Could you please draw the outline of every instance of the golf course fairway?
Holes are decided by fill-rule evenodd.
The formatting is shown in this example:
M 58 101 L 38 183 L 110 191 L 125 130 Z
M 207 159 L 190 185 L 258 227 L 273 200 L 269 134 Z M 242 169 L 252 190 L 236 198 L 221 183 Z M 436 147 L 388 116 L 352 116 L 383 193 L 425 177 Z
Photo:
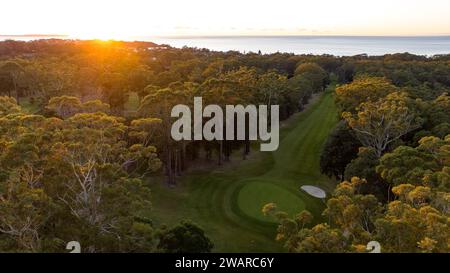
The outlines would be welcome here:
M 280 131 L 280 146 L 276 152 L 255 152 L 249 160 L 233 158 L 231 163 L 210 170 L 192 171 L 178 179 L 178 187 L 170 188 L 160 181 L 151 181 L 153 209 L 150 216 L 158 224 L 173 225 L 183 219 L 189 219 L 201 226 L 214 243 L 214 252 L 283 252 L 282 244 L 275 241 L 276 221 L 263 215 L 261 211 L 263 205 L 272 202 L 277 203 L 278 207 L 292 216 L 304 209 L 308 210 L 319 220 L 325 203 L 321 200 L 313 197 L 299 189 L 303 185 L 315 185 L 330 193 L 335 184 L 319 172 L 319 161 L 321 149 L 327 137 L 337 121 L 337 116 L 333 96 L 334 87 L 329 87 L 324 93 L 310 103 L 306 110 L 293 116 L 282 124 Z

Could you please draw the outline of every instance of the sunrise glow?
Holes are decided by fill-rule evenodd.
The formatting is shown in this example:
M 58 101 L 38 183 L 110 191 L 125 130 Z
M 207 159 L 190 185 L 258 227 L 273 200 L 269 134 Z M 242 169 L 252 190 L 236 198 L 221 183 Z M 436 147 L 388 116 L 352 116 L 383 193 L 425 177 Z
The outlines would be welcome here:
M 373 1 L 346 0 L 340 1 L 325 0 L 307 1 L 282 0 L 278 1 L 217 1 L 197 0 L 191 1 L 171 0 L 167 1 L 119 0 L 102 0 L 96 1 L 78 0 L 58 1 L 46 0 L 41 1 L 19 0 L 3 3 L 0 19 L 0 35 L 21 34 L 63 34 L 78 38 L 121 39 L 149 36 L 192 35 L 443 35 L 450 34 L 450 0 L 432 0 L 428 1 L 414 0 L 391 1 L 387 0 Z M 17 20 L 19 14 L 28 20 Z

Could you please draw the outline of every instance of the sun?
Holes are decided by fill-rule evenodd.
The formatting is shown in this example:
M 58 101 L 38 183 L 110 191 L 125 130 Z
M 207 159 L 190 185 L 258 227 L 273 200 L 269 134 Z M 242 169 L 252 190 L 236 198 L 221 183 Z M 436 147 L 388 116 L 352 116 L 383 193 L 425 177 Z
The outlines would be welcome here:
M 70 35 L 70 37 L 74 39 L 87 40 L 98 40 L 102 41 L 119 40 L 126 40 L 129 38 L 127 37 L 126 37 L 118 35 L 112 35 L 103 33 L 100 33 L 96 34 L 78 34 Z
M 125 24 L 115 23 L 112 22 L 103 27 L 92 27 L 91 24 L 77 24 L 76 26 L 70 27 L 70 30 L 67 35 L 71 38 L 76 39 L 89 40 L 93 39 L 104 40 L 115 40 L 132 41 L 142 39 L 148 37 L 152 37 L 160 35 L 165 32 L 159 28 L 155 26 L 154 27 L 147 25 L 145 27 L 139 26 L 141 27 L 130 26 Z

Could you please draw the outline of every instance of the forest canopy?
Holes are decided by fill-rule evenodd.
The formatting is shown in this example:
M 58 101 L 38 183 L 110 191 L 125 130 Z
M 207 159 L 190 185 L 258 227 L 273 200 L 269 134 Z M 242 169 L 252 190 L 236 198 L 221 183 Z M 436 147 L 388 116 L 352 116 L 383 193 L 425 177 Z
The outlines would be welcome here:
M 0 41 L 0 252 L 61 252 L 68 241 L 78 240 L 87 252 L 211 252 L 215 246 L 201 226 L 186 219 L 172 226 L 166 226 L 152 218 L 152 186 L 159 182 L 171 188 L 177 187 L 185 174 L 200 162 L 206 161 L 215 168 L 230 162 L 236 153 L 240 159 L 248 159 L 253 150 L 247 133 L 244 140 L 202 141 L 176 141 L 170 137 L 171 109 L 178 104 L 191 105 L 195 96 L 202 96 L 206 104 L 229 105 L 279 105 L 281 120 L 286 120 L 305 109 L 312 99 L 332 90 L 338 112 L 338 122 L 322 148 L 320 170 L 336 183 L 321 215 L 306 210 L 293 217 L 282 211 L 274 204 L 265 205 L 262 212 L 279 222 L 276 239 L 283 242 L 287 252 L 364 252 L 366 243 L 372 240 L 380 241 L 385 252 L 449 252 L 450 230 L 448 225 L 450 197 L 450 54 L 427 57 L 405 53 L 374 56 L 297 55 L 288 53 L 263 54 L 259 53 L 219 52 L 196 48 L 178 48 L 146 42 L 92 41 L 48 39 L 26 42 Z

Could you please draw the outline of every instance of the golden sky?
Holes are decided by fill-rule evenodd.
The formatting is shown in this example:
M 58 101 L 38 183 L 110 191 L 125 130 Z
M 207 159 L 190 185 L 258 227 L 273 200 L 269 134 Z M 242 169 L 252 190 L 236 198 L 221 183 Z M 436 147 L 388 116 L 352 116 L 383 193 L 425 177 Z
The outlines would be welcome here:
M 19 34 L 64 34 L 79 38 L 119 38 L 124 39 L 132 37 L 178 35 L 391 35 L 441 35 L 450 34 L 450 0 L 285 0 L 162 0 L 158 1 L 146 0 L 15 0 L 11 1 L 2 1 L 0 15 L 0 34 L 6 35 Z

